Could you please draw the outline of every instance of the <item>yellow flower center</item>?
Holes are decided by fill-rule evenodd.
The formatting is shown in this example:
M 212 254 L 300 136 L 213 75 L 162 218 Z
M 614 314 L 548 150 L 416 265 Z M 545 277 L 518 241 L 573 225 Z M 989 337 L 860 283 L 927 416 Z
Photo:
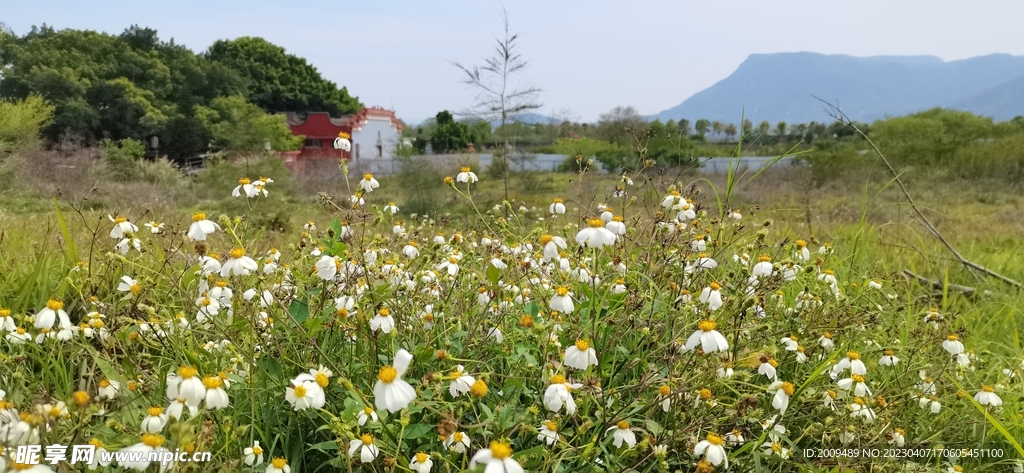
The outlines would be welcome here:
M 588 220 L 588 226 L 592 228 L 601 228 L 605 226 L 605 225 L 604 221 L 599 218 L 593 218 Z
M 378 380 L 385 383 L 392 383 L 397 378 L 398 374 L 396 369 L 391 366 L 385 366 L 380 369 L 378 375 Z
M 459 443 L 457 442 L 462 442 L 464 436 L 462 432 L 455 432 L 452 437 L 454 442 Z
M 865 377 L 861 375 L 854 374 L 850 376 L 852 377 L 851 378 L 854 383 L 862 383 L 865 381 Z
M 361 437 L 361 441 L 362 441 L 364 445 L 372 445 L 374 439 L 372 435 L 370 434 L 363 434 Z
M 544 422 L 544 425 L 547 430 L 552 431 L 557 431 L 557 424 L 553 421 L 548 420 Z
M 589 342 L 585 340 L 577 340 L 575 343 L 576 348 L 581 351 L 585 351 L 589 350 L 590 346 Z
M 300 398 L 304 397 L 307 393 L 307 391 L 304 385 L 300 384 L 300 385 L 294 387 L 293 390 L 295 397 Z
M 186 379 L 192 378 L 192 377 L 196 376 L 198 372 L 196 368 L 189 366 L 183 366 L 178 368 L 178 374 L 181 378 Z
M 227 286 L 227 281 L 222 280 L 218 280 L 215 284 L 217 287 L 222 288 L 226 288 Z
M 709 432 L 706 438 L 708 442 L 714 445 L 720 446 L 724 445 L 725 441 L 724 441 L 723 437 L 715 433 L 711 433 Z
M 203 380 L 203 385 L 208 389 L 215 389 L 220 388 L 223 384 L 223 380 L 219 377 L 205 377 Z
M 467 166 L 463 166 L 462 168 L 461 166 L 461 172 L 465 173 L 470 172 L 471 168 Z
M 855 397 L 855 400 L 854 398 L 853 402 L 858 405 L 863 406 L 865 405 L 865 401 L 860 397 Z
M 854 351 L 850 351 L 846 354 L 848 359 L 853 360 L 858 360 L 860 357 L 859 353 Z
M 212 304 L 212 300 L 208 297 L 203 297 L 205 298 L 201 302 L 204 307 Z
M 315 376 L 316 383 L 321 387 L 326 388 L 329 384 L 329 379 L 327 375 L 319 371 Z
M 781 387 L 782 391 L 786 393 L 787 396 L 792 396 L 795 390 L 795 388 L 793 384 L 789 382 L 783 382 Z
M 390 316 L 390 311 L 387 307 L 383 307 L 378 310 L 378 314 L 382 317 L 386 317 Z
M 263 454 L 263 449 L 259 446 L 253 446 L 252 449 L 252 453 L 257 456 L 259 456 Z
M 279 470 L 284 468 L 287 464 L 287 462 L 285 458 L 275 458 L 271 461 L 271 465 Z
M 566 297 L 569 291 L 568 287 L 561 286 L 556 289 L 556 294 L 561 297 Z
M 243 248 L 233 248 L 229 253 L 230 257 L 233 259 L 239 259 L 245 256 L 246 252 Z
M 958 335 L 954 334 L 951 334 L 947 336 L 947 340 L 952 341 L 956 341 L 959 339 Z
M 716 282 L 712 282 L 709 286 L 711 290 L 716 291 L 720 290 L 721 289 L 721 285 L 720 284 Z
M 836 399 L 837 397 L 837 393 L 833 390 L 829 390 L 828 389 L 827 394 L 831 399 Z
M 492 441 L 490 445 L 491 454 L 493 458 L 500 460 L 504 460 L 511 457 L 512 453 L 511 446 L 507 443 L 496 441 Z
M 782 446 L 777 442 L 772 442 L 771 446 L 770 447 L 772 451 L 778 454 L 782 451 Z
M 476 380 L 470 388 L 470 392 L 478 397 L 482 397 L 486 395 L 488 391 L 488 387 L 483 380 Z
M 114 219 L 114 224 L 116 225 L 127 222 L 127 218 L 126 218 L 122 216 L 119 216 Z
M 561 198 L 555 198 L 554 197 L 553 202 L 557 204 L 558 203 L 562 203 L 565 201 Z
M 428 459 L 429 458 L 427 454 L 423 452 L 417 452 L 415 456 L 416 462 L 420 464 L 421 464 L 425 463 Z
M 552 376 L 550 380 L 551 385 L 552 384 L 564 384 L 566 383 L 566 379 L 563 375 L 557 374 L 553 376 Z
M 834 275 L 834 271 L 829 269 L 827 270 L 826 270 L 823 272 L 827 275 Z
M 163 445 L 164 441 L 163 437 L 153 434 L 143 434 L 141 438 L 142 442 L 146 445 L 153 448 L 157 448 Z
M 11 313 L 10 309 L 4 308 L 0 308 L 0 318 L 4 318 L 9 317 Z
M 369 181 L 373 179 L 373 175 L 370 173 L 366 173 L 363 177 L 364 180 Z
M 251 181 L 249 178 L 245 177 L 238 179 L 239 186 L 240 185 L 247 185 L 251 183 Z
M 553 240 L 553 236 L 549 234 L 544 234 L 540 239 L 540 244 L 542 245 L 546 245 L 552 241 Z
M 659 393 L 662 397 L 666 397 L 670 395 L 671 391 L 671 387 L 667 385 L 663 385 L 659 387 Z
M 110 381 L 107 379 L 102 379 L 98 384 L 100 388 L 106 388 L 110 386 Z
M 616 222 L 623 222 L 624 220 L 625 219 L 621 216 L 615 215 L 617 216 L 613 216 L 612 220 Z
M 712 393 L 710 389 L 704 388 L 699 391 L 699 395 L 702 400 L 710 400 L 712 397 Z
M 61 310 L 63 307 L 63 303 L 60 301 L 52 299 L 51 299 L 47 301 L 46 305 L 50 310 L 57 311 Z
M 987 393 L 991 393 L 994 392 L 994 387 L 989 385 L 985 385 L 982 387 L 982 391 Z
M 444 179 L 444 184 L 447 185 L 451 185 L 454 181 L 454 179 L 450 176 L 446 176 Z
M 158 406 L 154 406 L 147 409 L 147 415 L 154 417 L 157 417 L 163 414 L 163 407 Z
M 709 332 L 715 330 L 717 325 L 715 321 L 711 320 L 703 320 L 698 323 L 698 329 L 704 332 Z
M 807 242 L 806 241 L 802 239 L 798 239 L 795 243 L 798 248 L 804 248 L 807 246 Z
M 895 350 L 884 350 L 884 355 L 889 356 L 893 356 L 895 352 L 893 351 Z
M 197 222 L 201 221 L 206 220 L 206 214 L 203 212 L 197 212 L 193 213 L 192 218 L 193 222 Z
M 621 421 L 617 422 L 616 427 L 620 430 L 627 430 L 630 428 L 630 424 L 626 421 Z
M 83 391 L 75 391 L 72 396 L 73 401 L 76 405 L 83 406 L 89 402 L 90 398 L 89 394 Z
M 769 262 L 771 261 L 771 257 L 767 255 L 762 255 L 760 256 L 759 257 L 759 262 Z
M 140 284 L 136 283 L 129 287 L 129 292 L 134 295 L 138 295 L 141 291 L 142 289 Z

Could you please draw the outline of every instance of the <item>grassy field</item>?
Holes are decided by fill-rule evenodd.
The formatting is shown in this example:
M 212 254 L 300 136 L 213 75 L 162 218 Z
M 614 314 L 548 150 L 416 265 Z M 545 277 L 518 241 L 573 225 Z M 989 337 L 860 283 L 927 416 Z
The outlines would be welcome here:
M 633 177 L 631 186 L 615 175 L 541 173 L 512 175 L 507 206 L 500 177 L 478 171 L 480 183 L 444 186 L 444 176 L 459 173 L 415 163 L 399 175 L 383 177 L 357 210 L 349 200 L 364 176 L 324 173 L 291 177 L 278 161 L 256 157 L 217 164 L 194 178 L 180 178 L 156 165 L 144 165 L 132 182 L 112 182 L 85 156 L 73 170 L 51 167 L 41 160 L 0 165 L 12 187 L 0 196 L 0 305 L 33 338 L 24 344 L 0 339 L 4 406 L 25 422 L 22 431 L 0 429 L 6 465 L 17 442 L 82 443 L 94 438 L 111 451 L 131 447 L 212 451 L 217 471 L 437 471 L 464 471 L 477 463 L 538 471 L 1006 471 L 1022 457 L 1024 391 L 1018 375 L 1024 367 L 1024 296 L 1019 288 L 968 269 L 914 218 L 905 199 L 881 172 L 860 173 L 817 185 L 806 168 L 776 169 L 750 179 L 655 168 Z M 981 181 L 920 182 L 906 175 L 909 191 L 930 221 L 963 257 L 1016 281 L 1024 281 L 1024 197 L 1001 184 Z M 629 231 L 611 248 L 579 248 L 573 240 L 607 204 Z M 141 250 L 118 251 L 109 216 L 123 216 L 136 226 Z M 850 352 L 862 355 L 870 394 L 841 387 L 859 374 L 833 367 Z M 60 325 L 38 326 L 50 301 L 60 301 L 76 330 L 64 340 Z M 272 178 L 263 197 L 231 197 L 242 176 Z M 202 242 L 186 236 L 199 212 L 221 227 Z M 257 267 L 242 274 L 206 266 L 216 252 L 220 269 L 240 256 L 241 247 Z M 695 351 L 686 341 L 713 328 L 729 343 L 719 352 L 707 342 Z M 927 458 L 882 458 L 884 451 L 900 448 L 940 452 Z M 676 222 L 683 201 L 662 205 L 672 190 L 693 201 L 694 214 Z M 569 245 L 542 259 L 543 234 L 563 237 Z M 416 400 L 382 392 L 398 383 L 411 383 Z M 194 407 L 181 378 L 204 381 Z M 724 298 L 721 308 L 696 295 L 718 286 Z M 858 458 L 836 454 L 812 456 L 814 449 L 858 449 Z M 179 397 L 196 411 L 167 418 Z M 905 270 L 940 283 L 938 289 L 904 277 Z M 320 393 L 324 404 L 307 410 L 300 399 Z M 982 406 L 988 385 L 1003 405 Z M 565 215 L 550 215 L 553 198 L 564 199 Z M 879 362 L 888 349 L 902 360 L 891 367 Z M 265 456 L 258 464 L 245 456 L 257 443 Z M 695 268 L 705 256 L 718 261 L 717 269 Z M 179 463 L 180 471 L 210 471 L 199 464 Z M 407 373 L 401 365 L 401 349 L 413 356 Z M 142 225 L 149 221 L 165 224 L 158 235 Z M 803 262 L 798 239 L 812 252 Z M 217 407 L 223 387 L 230 405 Z M 459 374 L 474 378 L 455 388 Z M 958 358 L 953 337 L 966 348 Z M 880 450 L 866 459 L 859 449 Z M 563 405 L 574 397 L 575 413 Z

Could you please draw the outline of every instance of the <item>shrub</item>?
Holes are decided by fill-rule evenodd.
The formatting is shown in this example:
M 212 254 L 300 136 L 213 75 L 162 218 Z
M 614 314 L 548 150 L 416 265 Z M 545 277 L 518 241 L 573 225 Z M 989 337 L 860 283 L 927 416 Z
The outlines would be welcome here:
M 117 141 L 105 140 L 101 145 L 101 151 L 106 161 L 107 167 L 107 171 L 113 179 L 122 180 L 133 180 L 140 176 L 141 171 L 138 161 L 145 156 L 145 146 L 142 142 L 127 138 Z

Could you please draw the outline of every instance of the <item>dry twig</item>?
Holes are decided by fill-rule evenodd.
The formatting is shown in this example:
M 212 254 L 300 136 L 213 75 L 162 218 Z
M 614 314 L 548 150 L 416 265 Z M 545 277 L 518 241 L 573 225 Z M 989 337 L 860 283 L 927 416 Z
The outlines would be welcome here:
M 977 290 L 973 287 L 954 284 L 945 284 L 941 281 L 937 280 L 932 280 L 916 274 L 909 270 L 903 270 L 902 275 L 909 280 L 915 279 L 923 284 L 939 290 L 945 289 L 961 293 L 967 296 L 973 296 L 977 294 Z M 991 296 L 991 291 L 985 290 L 981 292 L 986 296 Z
M 907 190 L 898 173 L 881 151 L 865 133 L 861 130 L 839 109 L 838 105 L 834 105 L 816 96 L 811 96 L 825 104 L 826 110 L 832 118 L 850 127 L 870 145 L 872 149 L 885 165 L 893 176 L 900 190 L 906 198 L 924 227 L 938 239 L 959 261 L 963 265 L 969 269 L 983 273 L 1019 288 L 1024 288 L 1024 284 L 1000 274 L 972 261 L 965 259 L 934 226 L 917 205 Z

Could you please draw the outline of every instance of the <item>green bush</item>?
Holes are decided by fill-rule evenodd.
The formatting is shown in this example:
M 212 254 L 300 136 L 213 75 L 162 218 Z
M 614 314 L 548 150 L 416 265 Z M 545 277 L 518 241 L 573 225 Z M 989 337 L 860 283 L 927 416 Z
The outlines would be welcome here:
M 141 175 L 141 169 L 138 161 L 145 156 L 145 146 L 142 142 L 127 138 L 119 141 L 105 140 L 101 145 L 101 150 L 107 165 L 107 171 L 111 178 L 118 180 L 133 180 L 137 178 Z
M 20 150 L 40 143 L 40 130 L 52 121 L 54 106 L 38 95 L 30 95 L 24 100 L 14 101 L 0 100 L 0 158 L 6 153 Z

